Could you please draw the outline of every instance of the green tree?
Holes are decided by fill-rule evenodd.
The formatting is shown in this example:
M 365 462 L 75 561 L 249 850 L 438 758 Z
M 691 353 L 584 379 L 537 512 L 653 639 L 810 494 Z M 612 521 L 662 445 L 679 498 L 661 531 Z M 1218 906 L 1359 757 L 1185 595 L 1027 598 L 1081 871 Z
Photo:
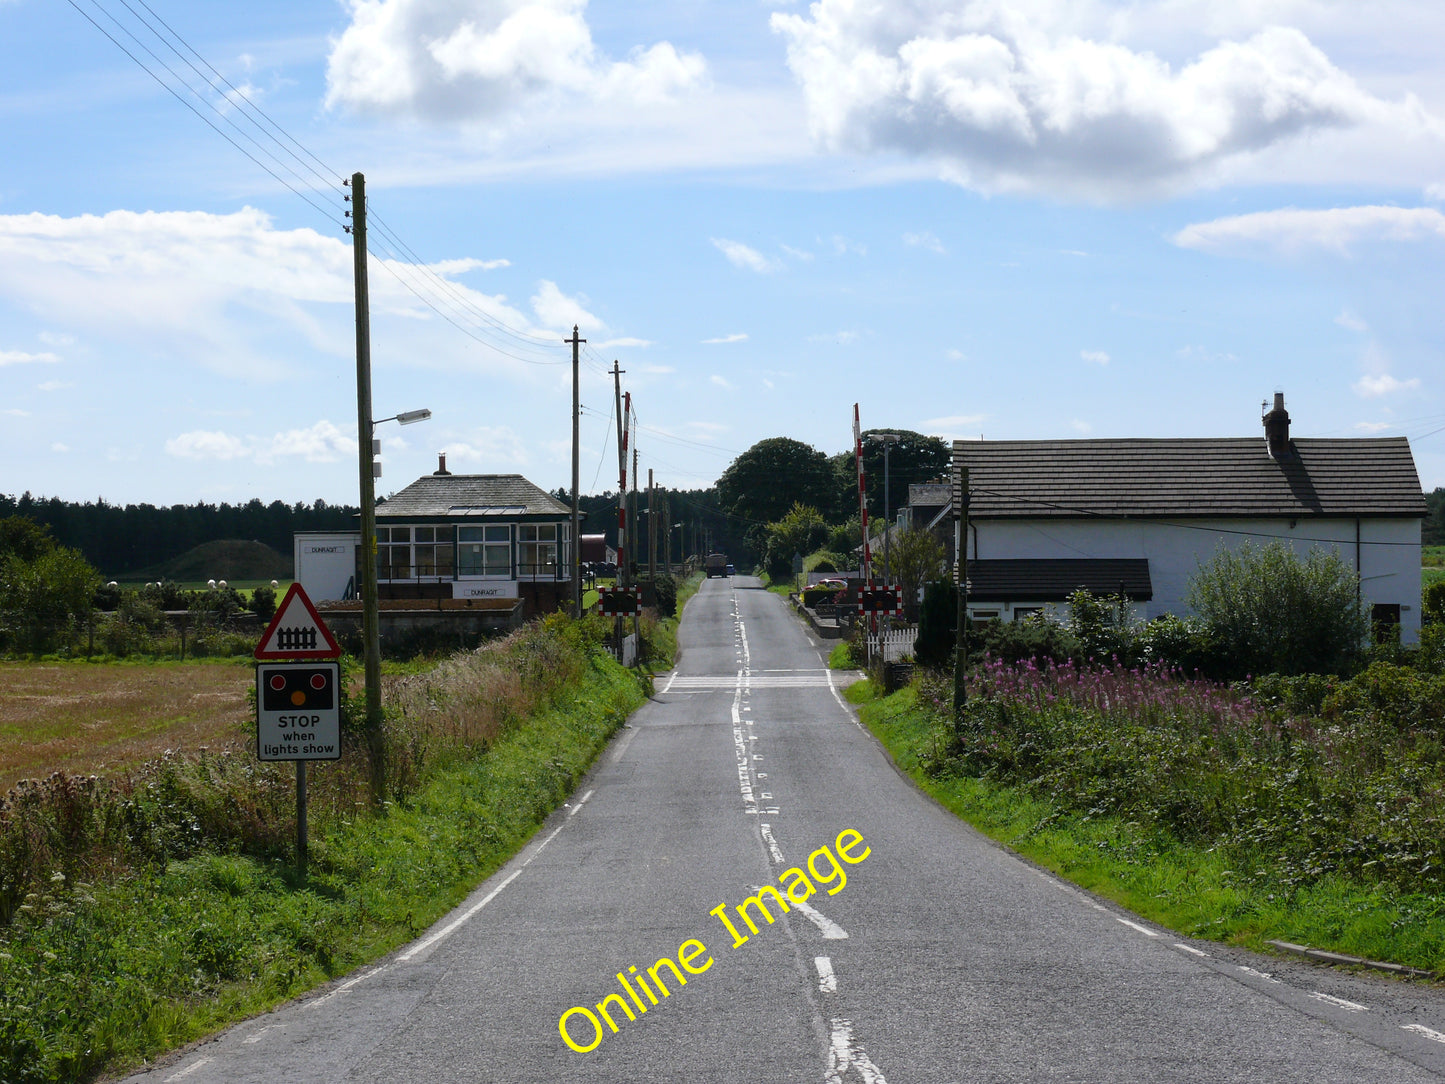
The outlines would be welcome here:
M 885 445 L 870 436 L 888 431 L 902 438 L 890 443 L 886 454 L 888 502 L 889 514 L 908 503 L 908 485 L 934 481 L 947 482 L 951 468 L 951 448 L 943 439 L 904 429 L 876 429 L 863 432 L 863 451 L 867 503 L 870 521 L 880 522 L 885 514 Z M 831 458 L 841 507 L 851 513 L 856 513 L 858 503 L 856 455 L 850 451 Z
M 809 445 L 786 437 L 775 437 L 758 442 L 740 455 L 724 471 L 716 485 L 720 505 L 727 514 L 760 524 L 769 524 L 782 520 L 796 503 L 808 505 L 826 515 L 833 515 L 836 502 L 836 479 L 826 456 Z
M 893 580 L 902 587 L 906 621 L 917 621 L 919 614 L 919 590 L 922 585 L 940 574 L 944 559 L 943 545 L 933 533 L 923 528 L 909 528 L 897 534 L 891 541 L 889 549 L 889 563 Z M 879 567 L 880 554 L 874 554 L 875 567 Z
M 0 618 L 14 632 L 16 644 L 24 650 L 39 652 L 51 650 L 59 643 L 66 642 L 90 614 L 94 594 L 101 581 L 99 575 L 77 550 L 52 544 L 30 560 L 17 551 L 0 558 Z
M 1236 550 L 1221 550 L 1208 565 L 1202 565 L 1191 581 L 1186 599 L 1236 675 L 1250 674 L 1350 673 L 1362 657 L 1369 629 L 1367 613 L 1358 596 L 1359 584 L 1357 573 L 1333 550 L 1312 549 L 1303 560 L 1282 541 L 1261 545 L 1247 542 Z
M 809 555 L 826 543 L 829 529 L 817 509 L 796 502 L 789 512 L 779 520 L 768 525 L 764 561 L 765 569 L 774 582 L 787 580 L 792 574 L 792 562 L 794 554 Z

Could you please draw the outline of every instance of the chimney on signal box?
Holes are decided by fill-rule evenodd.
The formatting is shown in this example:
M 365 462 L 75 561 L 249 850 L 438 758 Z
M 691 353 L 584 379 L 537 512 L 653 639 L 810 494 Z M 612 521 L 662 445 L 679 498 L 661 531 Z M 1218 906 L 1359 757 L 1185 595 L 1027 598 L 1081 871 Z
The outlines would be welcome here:
M 447 468 L 445 452 L 439 452 L 439 465 L 438 470 L 433 474 L 436 476 L 450 476 L 451 472 Z
M 1292 458 L 1289 433 L 1290 419 L 1284 405 L 1284 393 L 1276 391 L 1274 395 L 1273 409 L 1263 415 L 1262 423 L 1264 427 L 1267 450 L 1270 457 L 1276 459 Z

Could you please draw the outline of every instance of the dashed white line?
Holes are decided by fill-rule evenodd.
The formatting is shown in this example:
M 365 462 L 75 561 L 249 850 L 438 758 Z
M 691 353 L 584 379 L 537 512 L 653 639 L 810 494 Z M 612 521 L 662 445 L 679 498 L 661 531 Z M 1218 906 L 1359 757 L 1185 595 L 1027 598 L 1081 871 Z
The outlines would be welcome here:
M 766 823 L 760 823 L 760 832 L 769 849 L 773 862 L 780 864 L 784 863 L 784 857 L 771 831 L 770 824 Z M 764 793 L 763 797 L 772 797 Z
M 242 1041 L 246 1044 L 253 1044 L 260 1040 L 265 1034 L 280 1027 L 286 1026 L 273 1024 L 264 1026 Z
M 1409 1025 L 1402 1025 L 1403 1029 L 1420 1034 L 1426 1038 L 1439 1043 L 1445 1043 L 1445 1033 L 1440 1032 L 1419 1024 L 1413 1024 Z
M 1309 994 L 1310 998 L 1318 1000 L 1352 1012 L 1363 1012 L 1368 1011 L 1368 1007 L 1337 997 L 1316 991 Z
M 1115 920 L 1143 934 L 1152 938 L 1158 937 L 1159 933 L 1122 917 L 1115 915 Z
M 1207 958 L 1210 954 L 1192 946 L 1181 943 L 1174 943 L 1173 947 L 1194 955 Z
M 831 994 L 837 991 L 837 981 L 829 957 L 815 957 L 814 961 L 819 977 L 819 989 L 821 993 Z
M 164 1079 L 168 1082 L 181 1080 L 213 1060 L 211 1057 L 202 1057 L 185 1068 Z
M 591 796 L 595 793 L 595 789 L 590 789 L 577 802 L 569 811 L 568 816 L 569 818 L 575 815 Z
M 825 939 L 847 939 L 849 935 L 843 928 L 819 912 L 809 904 L 803 901 L 791 900 L 792 905 L 818 927 Z

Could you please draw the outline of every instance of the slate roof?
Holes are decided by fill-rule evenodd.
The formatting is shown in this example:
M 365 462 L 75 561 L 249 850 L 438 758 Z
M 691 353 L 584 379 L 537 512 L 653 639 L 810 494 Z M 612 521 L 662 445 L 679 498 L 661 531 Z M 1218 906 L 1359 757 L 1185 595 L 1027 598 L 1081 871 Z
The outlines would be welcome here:
M 1113 517 L 1392 516 L 1425 517 L 1425 501 L 1407 438 L 1292 439 L 1292 458 L 1269 458 L 1263 438 L 1248 438 L 954 442 L 954 467 L 968 466 L 971 518 L 1108 516 Z
M 1139 602 L 1152 600 L 1152 588 L 1147 559 L 986 559 L 968 561 L 969 602 L 1063 602 L 1078 588 L 1085 588 L 1097 595 L 1116 595 L 1122 591 L 1131 600 Z
M 570 508 L 519 474 L 464 475 L 424 475 L 377 507 L 376 518 L 437 518 L 482 517 L 517 518 L 523 516 L 570 516 Z

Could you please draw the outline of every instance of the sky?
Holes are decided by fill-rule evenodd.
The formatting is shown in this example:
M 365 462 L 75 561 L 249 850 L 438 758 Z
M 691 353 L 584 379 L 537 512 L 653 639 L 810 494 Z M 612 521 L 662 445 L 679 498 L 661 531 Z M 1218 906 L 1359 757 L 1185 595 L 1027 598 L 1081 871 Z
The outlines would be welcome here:
M 571 485 L 571 330 L 580 328 L 582 492 L 617 489 L 613 363 L 633 401 L 640 475 L 672 488 L 704 488 L 757 440 L 786 435 L 831 454 L 851 448 L 854 403 L 865 428 L 905 428 L 951 440 L 1260 436 L 1260 404 L 1282 390 L 1296 437 L 1408 436 L 1425 490 L 1445 485 L 1445 279 L 1445 6 L 1433 0 L 821 0 L 808 6 L 779 0 L 252 0 L 245 4 L 183 4 L 173 0 L 0 0 L 0 492 L 119 503 L 358 501 L 355 300 L 347 177 L 366 176 L 374 419 L 427 407 L 430 421 L 380 424 L 383 495 L 435 469 L 441 451 L 453 473 L 519 473 L 550 490 Z

